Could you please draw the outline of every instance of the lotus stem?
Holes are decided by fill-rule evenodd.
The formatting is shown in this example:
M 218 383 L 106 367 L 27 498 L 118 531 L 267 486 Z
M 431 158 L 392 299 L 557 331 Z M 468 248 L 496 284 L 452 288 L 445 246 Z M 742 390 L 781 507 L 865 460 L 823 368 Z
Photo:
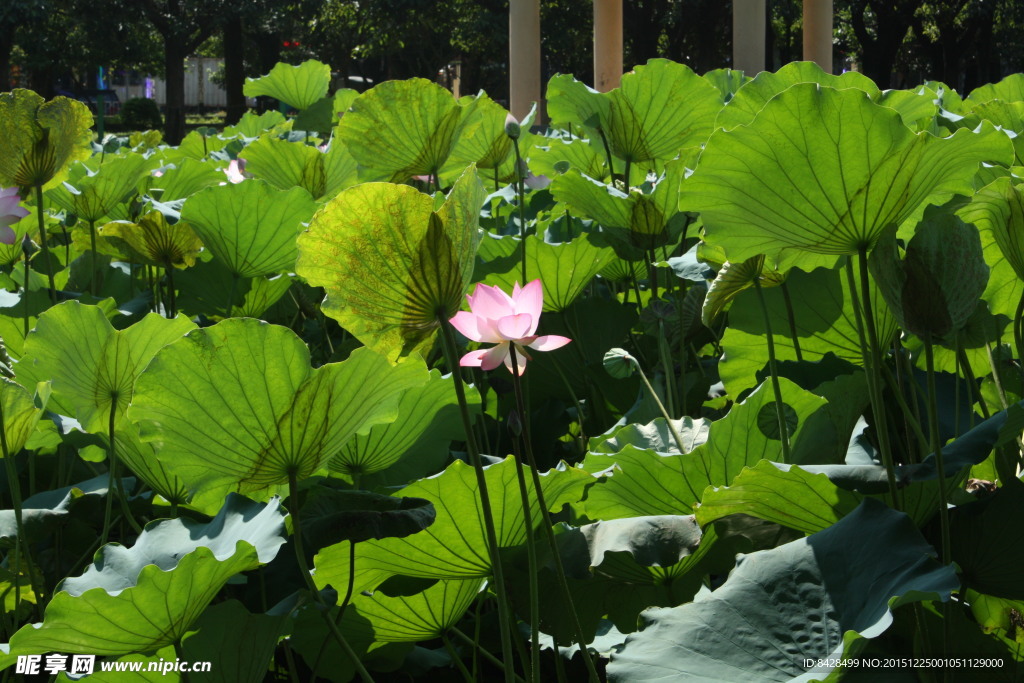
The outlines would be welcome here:
M 17 538 L 14 545 L 14 571 L 15 579 L 14 593 L 15 608 L 14 612 L 15 626 L 20 606 L 20 589 L 18 585 L 18 579 L 21 569 L 21 551 L 23 547 L 30 587 L 34 598 L 35 610 L 38 610 L 40 603 L 40 594 L 36 591 L 37 579 L 32 563 L 28 541 L 23 520 L 23 504 L 18 476 L 9 448 L 6 433 L 6 424 L 3 406 L 3 384 L 0 382 L 0 446 L 4 460 L 15 516 Z
M 1024 324 L 1024 293 L 1023 291 L 1014 315 L 1012 326 L 1015 346 L 1017 351 L 1018 367 L 1024 377 L 1024 330 L 1021 329 Z
M 516 160 L 515 165 L 515 185 L 517 197 L 517 204 L 519 219 L 519 224 L 521 259 L 521 274 L 523 287 L 527 284 L 526 243 L 525 198 L 524 180 L 522 173 L 522 162 L 519 145 L 518 137 L 512 137 L 512 142 Z
M 529 596 L 531 639 L 531 648 L 529 660 L 528 680 L 534 683 L 540 683 L 540 653 L 539 624 L 540 616 L 537 555 L 534 539 L 534 529 L 527 483 L 523 466 L 523 433 L 522 424 L 526 419 L 525 415 L 515 413 L 519 426 L 509 420 L 509 430 L 513 438 L 513 443 L 516 447 L 515 462 L 517 479 L 526 532 L 526 545 L 529 581 Z M 511 350 L 512 361 L 515 368 L 515 351 Z
M 365 683 L 373 683 L 373 679 L 345 638 L 329 612 L 328 606 L 323 599 L 312 578 L 305 555 L 301 523 L 298 507 L 297 475 L 293 468 L 288 474 L 289 498 L 289 510 L 292 520 L 294 547 L 297 561 L 305 583 L 313 598 L 323 609 L 321 613 L 329 630 Z
M 444 356 L 453 376 L 455 390 L 466 439 L 467 453 L 476 475 L 493 574 L 496 594 L 498 599 L 499 622 L 506 683 L 512 683 L 515 677 L 513 663 L 510 625 L 510 607 L 499 550 L 495 525 L 482 461 L 470 418 L 454 336 L 446 311 L 438 310 L 437 319 L 441 329 L 441 339 Z
M 950 541 L 948 511 L 946 501 L 946 480 L 937 412 L 937 395 L 935 383 L 934 352 L 930 334 L 927 334 L 924 339 L 927 372 L 928 392 L 928 414 L 931 442 L 931 448 L 936 458 L 937 471 L 940 490 L 939 494 L 940 502 L 939 514 L 942 531 L 942 556 L 944 564 L 950 564 Z
M 97 264 L 97 250 L 95 226 L 95 221 L 89 220 L 88 225 L 91 245 L 90 252 L 91 271 L 90 286 L 90 292 L 93 296 L 97 296 L 97 273 L 98 269 Z
M 891 372 L 887 367 L 883 367 L 883 378 L 895 398 L 903 414 L 907 428 L 909 441 L 909 432 L 913 432 L 917 444 L 918 460 L 922 460 L 927 454 L 925 449 L 930 440 L 924 434 L 920 422 L 913 413 L 907 403 L 897 383 Z M 914 449 L 908 443 L 908 454 Z
M 47 235 L 45 225 L 43 206 L 43 190 L 42 185 L 36 185 L 35 187 L 37 218 L 40 235 L 40 242 L 47 268 L 47 274 L 50 293 L 51 303 L 57 304 L 57 297 L 53 269 L 49 259 L 49 252 Z M 26 295 L 28 290 L 28 281 L 26 277 Z
M 649 381 L 638 360 L 631 355 L 627 354 L 624 359 L 632 364 L 637 371 L 643 383 L 662 414 L 673 437 L 681 453 L 685 453 L 684 440 L 673 423 L 672 418 L 658 396 L 654 388 Z
M 441 639 L 450 658 L 463 677 L 463 680 L 467 683 L 474 683 L 474 679 L 462 661 L 446 633 L 441 633 Z
M 874 322 L 872 309 L 870 304 L 866 247 L 862 247 L 859 253 L 861 290 L 865 296 L 859 296 L 854 276 L 852 257 L 848 257 L 846 264 L 846 273 L 862 351 L 862 357 L 866 370 L 869 392 L 882 461 L 886 470 L 891 504 L 897 510 L 901 509 L 895 475 L 895 467 L 892 457 L 880 386 L 881 380 L 880 366 L 881 362 Z
M 225 319 L 231 318 L 232 315 L 235 297 L 239 276 L 237 273 L 232 273 L 232 279 L 229 291 L 228 300 L 225 315 Z
M 493 664 L 504 672 L 507 679 L 511 673 L 511 683 L 527 683 L 524 679 L 511 670 L 500 660 L 484 648 L 480 646 L 478 641 L 472 639 L 464 633 L 455 627 L 450 627 L 449 632 L 455 635 Z
M 529 420 L 526 416 L 525 404 L 520 375 L 517 371 L 512 371 L 513 385 L 517 408 L 524 417 L 522 424 L 522 439 L 530 470 L 537 499 L 543 522 L 542 526 L 550 548 L 560 588 L 572 621 L 580 651 L 591 683 L 599 683 L 600 679 L 588 648 L 570 590 L 553 530 L 553 525 L 545 499 L 536 461 L 533 454 Z M 512 368 L 518 369 L 515 344 L 509 345 Z
M 767 339 L 767 346 L 769 362 L 769 368 L 774 396 L 775 409 L 779 426 L 783 458 L 786 463 L 791 463 L 791 456 L 789 430 L 785 415 L 785 405 L 783 401 L 779 379 L 775 349 L 770 317 L 760 282 L 759 274 L 753 280 L 754 288 L 757 293 L 763 315 Z
M 797 361 L 803 360 L 795 319 L 795 314 L 789 290 L 786 282 L 782 281 L 780 286 L 787 313 L 787 317 L 791 336 Z
M 675 401 L 675 370 L 669 349 L 665 331 L 664 320 L 658 320 L 659 333 L 658 340 L 659 351 L 661 358 L 662 365 L 666 380 L 666 389 L 665 389 L 668 412 L 672 415 L 679 415 L 681 412 L 676 410 Z

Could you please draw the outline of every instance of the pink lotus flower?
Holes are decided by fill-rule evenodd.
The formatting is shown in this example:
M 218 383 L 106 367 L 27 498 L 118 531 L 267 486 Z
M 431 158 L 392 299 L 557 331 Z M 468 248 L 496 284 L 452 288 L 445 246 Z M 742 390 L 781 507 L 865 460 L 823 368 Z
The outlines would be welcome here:
M 569 343 L 572 339 L 556 335 L 535 335 L 543 305 L 543 292 L 540 280 L 534 280 L 522 288 L 516 283 L 511 297 L 497 286 L 478 285 L 472 295 L 466 295 L 471 311 L 460 311 L 450 320 L 451 324 L 470 340 L 487 343 L 497 343 L 495 347 L 469 352 L 460 359 L 460 366 L 480 367 L 484 370 L 493 370 L 503 363 L 512 372 L 521 376 L 525 370 L 527 361 L 532 359 L 526 348 L 538 351 L 547 351 L 559 348 Z M 513 371 L 510 344 L 514 344 L 517 369 Z
M 245 171 L 246 159 L 236 159 L 231 161 L 227 167 L 222 169 L 225 173 L 229 182 L 236 184 L 241 182 L 250 177 Z
M 14 244 L 16 240 L 16 235 L 10 225 L 29 215 L 29 211 L 20 206 L 21 199 L 18 194 L 17 188 L 0 189 L 0 243 L 7 244 Z

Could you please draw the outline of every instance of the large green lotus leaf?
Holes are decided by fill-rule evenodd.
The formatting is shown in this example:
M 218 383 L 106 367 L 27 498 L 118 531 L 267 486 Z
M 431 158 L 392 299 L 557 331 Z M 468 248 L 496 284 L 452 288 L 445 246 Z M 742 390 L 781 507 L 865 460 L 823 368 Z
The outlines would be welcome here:
M 74 408 L 74 415 L 85 431 L 107 433 L 112 411 L 117 429 L 132 398 L 134 385 L 140 373 L 161 348 L 181 338 L 197 326 L 183 316 L 170 321 L 152 312 L 126 330 L 115 330 L 100 308 L 69 301 L 53 307 L 42 314 L 25 342 L 25 352 L 19 363 L 19 379 L 31 381 L 51 380 L 55 399 Z
M 131 198 L 137 192 L 136 187 L 153 164 L 152 160 L 137 154 L 128 154 L 110 158 L 94 170 L 49 191 L 47 196 L 57 208 L 63 209 L 87 222 L 98 221 L 112 211 L 115 206 Z
M 971 110 L 971 115 L 960 122 L 962 124 L 969 121 L 973 123 L 980 120 L 986 120 L 1012 134 L 1012 141 L 1015 151 L 1015 159 L 1012 165 L 1017 166 L 1024 164 L 1024 101 L 1008 102 L 994 100 L 976 106 Z
M 390 597 L 379 591 L 371 595 L 356 595 L 352 604 L 359 614 L 369 620 L 376 640 L 386 642 L 414 642 L 439 638 L 458 622 L 477 596 L 484 582 L 477 578 L 460 580 L 440 580 L 425 590 L 412 596 Z
M 723 105 L 723 98 L 720 91 L 708 81 L 695 74 L 689 67 L 666 59 L 652 59 L 647 63 L 622 76 L 620 87 L 604 95 L 609 101 L 607 117 L 603 124 L 612 151 L 621 159 L 631 162 L 673 159 L 682 148 L 699 146 L 706 141 L 714 127 L 716 118 Z
M 442 376 L 438 370 L 431 370 L 426 384 L 411 388 L 403 393 L 398 405 L 398 418 L 393 422 L 376 425 L 364 434 L 357 434 L 344 445 L 330 461 L 329 466 L 332 471 L 341 473 L 349 477 L 366 475 L 386 469 L 404 457 L 416 458 L 428 457 L 427 451 L 442 451 L 446 457 L 451 440 L 465 437 L 459 413 L 451 375 Z
M 286 626 L 286 616 L 250 613 L 238 600 L 229 600 L 209 607 L 193 625 L 193 630 L 185 636 L 181 646 L 183 659 L 194 662 L 206 661 L 215 662 L 210 672 L 192 676 L 213 683 L 259 683 L 264 680 L 267 674 L 268 663 L 272 661 L 279 638 Z
M 808 271 L 818 265 L 834 265 L 840 256 L 871 247 L 885 226 L 903 223 L 924 203 L 953 193 L 970 194 L 972 179 L 981 162 L 1008 163 L 1012 160 L 1012 146 L 1007 135 L 988 127 L 977 133 L 964 129 L 947 138 L 909 131 L 895 111 L 872 103 L 861 90 L 834 90 L 810 83 L 795 85 L 771 100 L 750 124 L 730 131 L 717 130 L 708 142 L 695 172 L 682 186 L 680 208 L 700 212 L 705 225 L 705 241 L 723 247 L 731 261 L 741 261 L 761 253 L 777 258 L 780 271 L 794 264 Z
M 52 652 L 116 655 L 153 650 L 178 641 L 232 576 L 270 562 L 285 541 L 285 518 L 277 501 L 263 505 L 231 493 L 215 518 L 205 525 L 184 518 L 150 523 L 131 548 L 109 543 L 100 550 L 94 563 L 80 576 L 66 579 L 47 607 L 41 624 L 28 624 L 11 637 L 11 652 L 17 654 Z
M 794 269 L 787 274 L 787 286 L 793 305 L 795 325 L 804 361 L 819 361 L 829 352 L 841 359 L 858 365 L 862 363 L 862 353 L 853 304 L 844 270 L 817 269 L 810 273 Z M 721 341 L 727 355 L 719 365 L 720 376 L 730 394 L 737 395 L 758 383 L 758 374 L 768 363 L 763 312 L 755 294 L 747 291 L 736 298 L 729 312 L 729 325 Z M 772 325 L 776 356 L 781 361 L 796 360 L 796 353 L 789 333 L 785 300 L 781 288 L 771 288 L 763 291 Z M 871 280 L 873 312 L 880 345 L 887 348 L 896 333 L 896 323 L 879 291 Z
M 1001 100 L 1007 102 L 1019 102 L 1024 101 L 1024 74 L 1016 73 L 1010 75 L 995 83 L 986 84 L 972 90 L 967 99 L 974 103 L 983 103 L 993 100 Z
M 762 459 L 781 460 L 781 450 L 777 420 L 772 428 L 771 420 L 776 418 L 774 394 L 766 381 L 743 402 L 735 405 L 725 417 L 711 424 L 707 441 L 685 454 L 664 455 L 652 450 L 643 450 L 630 445 L 613 454 L 588 453 L 582 468 L 596 473 L 615 467 L 605 481 L 590 488 L 584 507 L 587 516 L 594 520 L 636 516 L 690 514 L 708 486 L 728 486 L 745 467 L 752 466 Z M 825 400 L 801 389 L 785 378 L 779 378 L 792 443 L 798 444 L 809 417 L 827 404 Z
M 280 190 L 286 190 L 296 187 L 303 187 L 315 200 L 323 195 L 326 181 L 323 154 L 314 146 L 284 140 L 272 135 L 263 135 L 244 149 L 239 156 L 246 160 L 246 172 L 264 180 Z
M 256 179 L 239 183 L 207 188 L 190 197 L 183 206 L 182 219 L 191 225 L 198 234 L 207 248 L 239 277 L 256 277 L 294 270 L 297 253 L 295 241 L 305 222 L 309 221 L 318 206 L 306 191 L 297 187 L 287 191 L 277 190 L 264 181 Z
M 218 321 L 226 317 L 246 317 L 261 318 L 267 310 L 287 292 L 294 280 L 286 275 L 239 280 L 234 286 L 235 294 L 229 315 L 225 317 L 227 294 L 231 291 L 234 278 L 230 270 L 221 262 L 214 260 L 206 261 L 198 260 L 195 266 L 175 275 L 175 282 L 178 292 L 176 303 L 179 310 L 191 316 L 202 314 L 210 319 Z
M 580 175 L 604 182 L 608 177 L 607 161 L 602 151 L 597 149 L 590 141 L 578 138 L 570 140 L 553 138 L 545 141 L 545 145 L 536 147 L 530 153 L 529 164 L 530 168 L 536 175 L 544 175 L 552 179 L 556 178 L 570 168 L 575 169 Z
M 465 103 L 466 97 L 458 101 L 463 110 L 461 128 L 450 156 L 440 174 L 445 177 L 457 178 L 465 167 L 474 164 L 480 169 L 493 170 L 499 168 L 513 153 L 512 141 L 505 132 L 505 123 L 509 112 L 482 92 Z M 529 131 L 531 122 L 523 121 L 522 130 Z M 521 136 L 520 143 L 521 153 L 525 151 L 524 141 Z
M 168 502 L 182 504 L 189 500 L 189 490 L 184 481 L 172 473 L 165 464 L 159 461 L 152 443 L 143 442 L 140 437 L 138 426 L 124 420 L 119 426 L 115 438 L 115 452 L 120 461 L 124 463 L 151 488 Z M 109 443 L 105 435 L 100 435 L 104 448 L 109 448 Z
M 681 607 L 656 609 L 645 613 L 641 632 L 628 637 L 622 649 L 613 654 L 608 670 L 610 681 L 748 681 L 752 683 L 790 681 L 807 673 L 802 660 L 843 656 L 845 634 L 853 630 L 868 639 L 879 636 L 892 624 L 892 610 L 900 604 L 929 598 L 946 599 L 960 585 L 953 568 L 934 561 L 934 548 L 925 541 L 908 517 L 868 498 L 860 507 L 826 530 L 779 547 L 742 556 L 723 586 Z
M 993 596 L 1014 600 L 1024 600 L 1024 587 L 1020 580 L 1020 567 L 1024 559 L 1024 531 L 1019 524 L 1004 524 L 1003 520 L 1018 520 L 1024 513 L 1024 486 L 1019 479 L 1010 478 L 989 499 L 958 507 L 950 514 L 951 557 L 963 574 L 965 584 L 976 590 Z
M 708 573 L 726 573 L 734 564 L 734 551 L 729 544 L 719 542 L 714 527 L 701 531 L 691 516 L 654 516 L 602 521 L 576 528 L 559 525 L 556 539 L 577 614 L 587 640 L 593 640 L 602 619 L 607 617 L 623 634 L 636 631 L 639 612 L 651 606 L 674 606 L 693 598 Z M 561 645 L 569 645 L 576 637 L 570 611 L 565 603 L 545 547 L 538 576 L 540 596 L 540 627 Z M 518 562 L 506 564 L 505 570 L 513 598 L 518 603 L 521 614 L 527 614 L 528 567 L 519 553 Z
M 449 91 L 426 79 L 414 78 L 400 81 L 387 81 L 377 85 L 356 98 L 336 129 L 337 134 L 359 164 L 392 174 L 401 181 L 413 175 L 437 174 L 453 149 L 463 110 L 456 103 Z
M 593 219 L 603 227 L 630 229 L 633 212 L 632 208 L 635 201 L 628 195 L 620 190 L 588 176 L 573 167 L 568 171 L 553 178 L 549 190 L 556 200 L 570 206 L 573 210 Z
M 432 343 L 439 317 L 450 318 L 459 309 L 469 281 L 480 238 L 478 223 L 484 192 L 474 167 L 470 167 L 454 185 L 443 205 L 435 212 L 433 199 L 409 186 L 384 183 L 363 183 L 341 193 L 321 209 L 298 240 L 300 255 L 295 271 L 311 285 L 325 287 L 327 296 L 321 308 L 363 343 L 393 359 L 404 353 L 424 350 Z
M 364 582 L 372 573 L 378 577 L 392 574 L 428 578 L 468 579 L 486 577 L 492 572 L 476 477 L 472 467 L 457 460 L 439 475 L 418 481 L 394 493 L 398 496 L 409 496 L 433 501 L 437 511 L 436 522 L 424 531 L 405 538 L 390 538 L 358 544 L 357 577 Z M 511 457 L 485 470 L 499 548 L 519 547 L 526 539 L 526 530 L 520 497 L 517 492 L 515 465 Z M 545 498 L 551 510 L 559 510 L 564 504 L 577 502 L 594 478 L 580 470 L 571 468 L 562 470 L 554 469 L 541 475 Z M 322 550 L 316 558 L 315 578 L 318 585 L 346 586 L 348 579 L 348 544 L 342 543 Z M 531 517 L 535 530 L 540 528 L 542 521 L 535 495 L 531 485 Z
M 327 95 L 331 77 L 329 66 L 315 60 L 308 60 L 297 66 L 281 63 L 276 64 L 268 74 L 255 79 L 249 78 L 242 87 L 246 97 L 269 96 L 300 110 L 304 110 Z
M 526 267 L 529 280 L 538 278 L 543 282 L 544 311 L 561 311 L 569 306 L 599 272 L 616 257 L 611 247 L 597 246 L 583 234 L 570 242 L 557 244 L 546 242 L 541 234 L 526 237 Z M 503 290 L 511 291 L 514 284 L 521 281 L 521 263 L 518 256 L 520 252 L 516 248 L 514 259 L 504 259 L 499 272 L 490 272 L 483 281 L 489 285 L 499 285 Z M 510 236 L 501 239 L 514 240 Z
M 1009 177 L 997 179 L 979 190 L 971 198 L 970 202 L 959 210 L 958 214 L 964 221 L 975 225 L 984 238 L 985 233 L 989 233 L 998 247 L 1003 258 L 1012 268 L 1018 279 L 1024 279 L 1024 185 L 1015 184 Z
M 724 262 L 707 290 L 701 311 L 701 320 L 709 328 L 720 314 L 726 311 L 739 293 L 754 286 L 756 279 L 763 288 L 780 285 L 785 282 L 785 275 L 773 270 L 764 271 L 765 255 L 758 255 L 739 263 Z
M 430 526 L 436 518 L 436 510 L 431 502 L 420 498 L 396 497 L 363 490 L 338 489 L 325 486 L 315 486 L 307 495 L 302 504 L 303 533 L 314 549 L 347 541 L 351 543 L 361 543 L 371 539 L 403 537 L 416 533 Z
M 46 189 L 57 186 L 66 176 L 69 165 L 75 161 L 88 158 L 91 154 L 89 146 L 92 136 L 93 117 L 83 102 L 60 96 L 47 101 L 31 90 L 17 89 L 0 95 L 0 187 L 16 187 L 42 186 Z
M 157 355 L 139 378 L 129 417 L 140 425 L 142 440 L 155 443 L 160 460 L 194 490 L 233 482 L 243 490 L 258 491 L 287 482 L 290 473 L 301 479 L 315 473 L 358 431 L 394 418 L 400 393 L 427 380 L 423 363 L 407 362 L 394 366 L 368 349 L 358 349 L 345 361 L 311 369 L 308 347 L 289 329 L 247 318 L 235 318 L 195 331 Z
M 680 453 L 679 448 L 664 418 L 658 418 L 646 425 L 631 423 L 617 429 L 611 433 L 590 437 L 588 443 L 589 453 L 615 454 L 628 446 L 665 453 Z M 694 419 L 687 415 L 679 420 L 672 421 L 676 431 L 682 436 L 686 453 L 690 452 L 700 445 L 706 442 L 709 434 L 710 421 L 703 418 Z
M 165 215 L 159 211 L 150 211 L 139 218 L 137 222 L 117 221 L 107 223 L 97 230 L 97 251 L 131 263 L 167 268 L 183 269 L 193 266 L 202 248 L 202 242 L 188 223 L 180 220 L 173 224 L 168 223 Z M 82 231 L 76 231 L 74 243 L 82 251 L 90 244 L 90 237 Z
M 166 202 L 177 199 L 185 199 L 201 190 L 225 181 L 225 174 L 208 163 L 189 158 L 184 158 L 173 167 L 163 170 L 160 176 L 155 176 L 147 181 L 150 193 L 157 197 L 156 190 L 162 191 L 158 196 L 161 201 Z
M 740 88 L 747 83 L 752 80 L 752 77 L 744 74 L 743 70 L 738 70 L 726 68 L 720 68 L 706 72 L 702 77 L 718 89 L 722 96 L 724 102 L 728 103 Z
M 569 127 L 582 125 L 590 130 L 600 129 L 607 117 L 612 104 L 608 98 L 568 74 L 557 74 L 549 80 L 546 92 L 547 112 L 552 124 L 556 127 L 565 129 Z
M 192 131 L 186 135 L 179 146 L 171 152 L 165 151 L 165 157 L 171 160 L 190 158 L 194 160 L 204 160 L 213 153 L 223 150 L 232 140 L 216 134 L 215 128 L 201 128 Z
M 0 378 L 0 398 L 3 410 L 3 426 L 8 454 L 13 456 L 19 453 L 33 434 L 39 421 L 49 401 L 51 390 L 49 384 L 33 382 L 18 375 L 19 384 L 4 377 Z
M 866 93 L 874 100 L 881 92 L 871 79 L 858 72 L 849 71 L 837 76 L 826 72 L 814 62 L 801 61 L 788 63 L 776 72 L 763 71 L 742 86 L 721 110 L 715 123 L 716 128 L 732 129 L 737 126 L 749 124 L 772 98 L 794 85 L 801 83 L 815 83 L 837 89 L 858 89 Z
M 811 474 L 795 466 L 782 470 L 769 460 L 762 460 L 751 468 L 746 468 L 726 487 L 717 487 L 706 490 L 695 512 L 698 523 L 704 528 L 716 520 L 731 514 L 745 514 L 778 524 L 809 534 L 824 530 L 855 509 L 862 497 L 840 488 L 829 480 L 825 474 Z
M 339 137 L 333 136 L 328 150 L 323 157 L 325 184 L 322 200 L 330 199 L 343 190 L 355 185 L 358 181 L 358 164 Z
M 235 126 L 226 126 L 222 133 L 225 138 L 240 135 L 246 138 L 256 138 L 266 132 L 282 132 L 279 128 L 286 125 L 290 129 L 290 124 L 282 113 L 276 110 L 269 110 L 260 114 L 251 111 L 247 112 Z

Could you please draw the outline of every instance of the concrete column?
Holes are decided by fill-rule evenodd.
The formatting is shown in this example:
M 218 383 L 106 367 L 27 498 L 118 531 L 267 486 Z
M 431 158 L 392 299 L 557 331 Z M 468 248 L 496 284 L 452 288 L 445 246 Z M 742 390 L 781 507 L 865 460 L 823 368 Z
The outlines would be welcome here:
M 603 93 L 620 86 L 623 69 L 623 11 L 622 0 L 593 0 L 594 23 L 594 46 L 593 50 L 594 72 L 594 88 Z
M 534 102 L 541 103 L 540 19 L 539 0 L 510 0 L 509 17 L 509 45 L 510 113 L 520 122 L 529 112 Z
M 832 47 L 833 21 L 833 0 L 803 0 L 803 60 L 816 62 L 826 73 L 833 73 Z
M 766 17 L 765 0 L 733 0 L 733 69 L 741 70 L 751 77 L 764 70 L 765 64 Z

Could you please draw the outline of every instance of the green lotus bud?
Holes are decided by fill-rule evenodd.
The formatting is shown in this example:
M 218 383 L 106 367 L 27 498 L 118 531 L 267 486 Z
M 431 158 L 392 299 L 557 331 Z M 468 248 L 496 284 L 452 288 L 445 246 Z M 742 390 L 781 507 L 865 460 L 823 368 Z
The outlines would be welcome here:
M 508 137 L 514 140 L 518 140 L 521 134 L 521 129 L 519 124 L 515 117 L 511 114 L 507 115 L 505 123 L 505 132 Z
M 989 269 L 984 260 L 978 229 L 972 224 L 964 223 L 960 218 L 937 207 L 929 207 L 907 246 L 905 258 L 901 260 L 896 240 L 896 226 L 890 226 L 883 232 L 869 258 L 869 268 L 884 298 L 901 326 L 914 334 L 941 340 L 956 334 L 967 322 L 975 309 L 988 281 Z

